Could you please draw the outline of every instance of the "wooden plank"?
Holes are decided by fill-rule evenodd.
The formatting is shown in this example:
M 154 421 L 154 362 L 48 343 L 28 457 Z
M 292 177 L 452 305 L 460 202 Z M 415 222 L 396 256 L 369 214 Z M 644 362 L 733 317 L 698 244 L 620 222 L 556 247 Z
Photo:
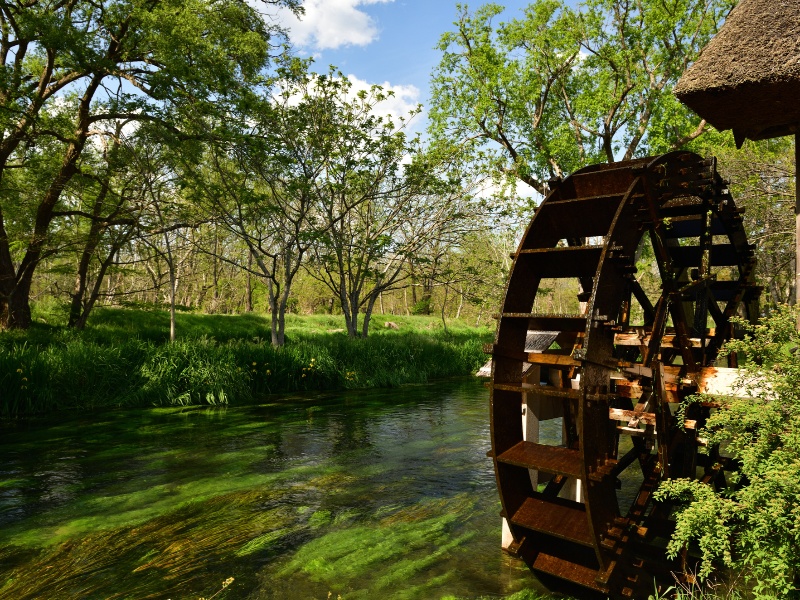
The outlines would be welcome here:
M 505 463 L 555 474 L 571 477 L 580 478 L 583 461 L 579 451 L 557 446 L 552 446 L 522 441 L 497 457 L 498 461 Z
M 607 593 L 609 589 L 596 580 L 601 574 L 598 570 L 553 556 L 541 551 L 531 565 L 533 569 L 565 580 L 570 581 L 602 593 Z
M 609 410 L 609 418 L 613 420 L 630 422 L 633 421 L 642 422 L 648 425 L 655 426 L 656 422 L 656 415 L 653 413 L 611 408 Z M 630 425 L 635 427 L 635 424 Z
M 619 426 L 615 429 L 620 433 L 634 436 L 650 436 L 655 434 L 655 431 L 649 428 L 644 430 L 634 427 L 623 426 Z
M 527 362 L 537 365 L 572 368 L 581 366 L 581 362 L 574 359 L 568 355 L 560 354 L 538 353 L 534 352 L 528 354 Z
M 552 201 L 547 200 L 541 204 L 534 217 L 537 225 L 541 227 L 540 231 L 558 231 L 563 239 L 602 236 L 607 234 L 624 194 L 615 194 L 598 197 L 580 198 L 568 200 Z M 580 218 L 575 217 L 580 214 Z
M 700 266 L 702 258 L 702 248 L 699 246 L 678 246 L 667 248 L 674 264 L 683 267 Z M 736 247 L 730 244 L 711 245 L 710 252 L 710 262 L 711 266 L 734 266 L 740 264 L 740 259 L 744 260 L 746 257 L 740 257 L 736 250 Z
M 513 524 L 593 548 L 594 540 L 590 532 L 587 516 L 583 505 L 557 498 L 551 501 L 538 498 L 528 497 L 510 520 Z
M 611 408 L 609 410 L 609 418 L 618 421 L 630 421 L 630 426 L 634 426 L 639 422 L 652 426 L 656 426 L 656 417 L 655 413 L 637 411 Z M 685 429 L 695 429 L 696 425 L 696 421 L 687 419 L 684 423 Z M 631 422 L 636 421 L 636 423 Z
M 702 369 L 698 381 L 698 392 L 713 395 L 739 395 L 736 393 L 742 393 L 737 388 L 736 383 L 742 374 L 741 369 L 733 368 L 710 367 Z
M 651 337 L 649 334 L 643 335 L 640 333 L 619 333 L 614 335 L 614 344 L 618 346 L 645 346 L 649 345 Z M 674 348 L 674 344 L 676 336 L 672 334 L 665 334 L 661 340 L 661 348 Z M 700 338 L 689 338 L 692 347 L 700 348 L 702 345 Z M 707 346 L 714 337 L 712 332 L 705 340 Z
M 526 334 L 526 339 L 524 352 L 528 353 L 547 350 L 557 338 L 561 331 L 541 331 L 529 330 Z
M 544 398 L 557 398 L 575 400 L 580 399 L 580 390 L 578 389 L 564 388 L 552 386 L 532 385 L 525 390 L 530 394 Z
M 616 394 L 619 396 L 632 399 L 640 399 L 643 393 L 643 389 L 638 382 L 623 380 L 616 380 Z
M 576 400 L 580 398 L 580 390 L 575 390 L 568 388 L 563 388 L 552 386 L 545 386 L 532 384 L 524 382 L 520 383 L 510 383 L 504 384 L 487 382 L 487 386 L 497 390 L 526 393 L 534 396 L 538 396 L 544 399 L 565 399 Z
M 698 393 L 703 393 L 711 395 L 730 396 L 738 396 L 744 393 L 737 387 L 737 382 L 742 373 L 741 369 L 722 367 L 704 367 L 690 377 L 698 384 Z M 664 370 L 668 396 L 677 392 L 677 386 L 681 383 L 680 379 L 681 365 L 665 365 Z M 619 367 L 624 372 L 643 377 L 652 377 L 651 369 L 638 364 L 628 365 L 624 364 Z M 758 381 L 751 381 L 751 388 L 760 385 Z M 621 385 L 617 381 L 617 386 Z

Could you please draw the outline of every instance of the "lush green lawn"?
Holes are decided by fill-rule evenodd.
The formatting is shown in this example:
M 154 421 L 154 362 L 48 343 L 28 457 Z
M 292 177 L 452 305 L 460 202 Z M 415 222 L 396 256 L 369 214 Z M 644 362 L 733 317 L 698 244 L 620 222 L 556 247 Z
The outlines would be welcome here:
M 56 320 L 43 314 L 29 331 L 0 333 L 0 417 L 11 417 L 68 409 L 119 406 L 244 402 L 270 393 L 305 390 L 387 387 L 472 374 L 485 359 L 481 346 L 492 338 L 492 331 L 454 322 L 445 330 L 441 321 L 433 317 L 376 315 L 372 323 L 372 332 L 367 339 L 349 339 L 343 332 L 344 323 L 340 315 L 287 316 L 287 342 L 284 348 L 273 348 L 269 343 L 269 315 L 209 315 L 180 312 L 177 317 L 178 342 L 168 343 L 169 319 L 166 311 L 99 308 L 88 328 L 81 333 L 45 323 Z M 397 329 L 384 326 L 388 320 L 397 325 Z

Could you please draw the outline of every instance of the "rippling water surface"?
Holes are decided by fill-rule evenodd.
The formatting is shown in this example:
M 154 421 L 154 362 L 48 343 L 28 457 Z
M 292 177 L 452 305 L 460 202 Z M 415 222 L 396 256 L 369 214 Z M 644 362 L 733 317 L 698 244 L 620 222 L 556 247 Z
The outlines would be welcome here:
M 226 578 L 235 578 L 223 598 L 324 599 L 341 595 L 342 600 L 500 596 L 538 585 L 524 565 L 500 552 L 500 509 L 490 460 L 485 457 L 489 446 L 487 392 L 478 381 L 467 380 L 387 390 L 273 398 L 262 404 L 243 407 L 135 410 L 59 416 L 58 420 L 0 426 L 0 598 L 195 598 L 214 595 Z

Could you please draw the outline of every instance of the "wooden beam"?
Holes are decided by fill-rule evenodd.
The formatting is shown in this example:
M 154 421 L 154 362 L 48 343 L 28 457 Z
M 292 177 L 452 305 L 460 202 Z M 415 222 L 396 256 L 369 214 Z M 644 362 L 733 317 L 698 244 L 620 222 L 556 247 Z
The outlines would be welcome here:
M 610 408 L 609 411 L 609 418 L 616 421 L 641 422 L 647 425 L 656 426 L 656 417 L 655 413 L 632 411 L 634 410 L 629 410 Z M 690 420 L 686 419 L 683 426 L 687 429 L 695 429 L 696 425 L 696 420 Z
M 614 344 L 618 346 L 646 346 L 650 343 L 651 335 L 635 332 L 633 333 L 619 333 L 614 335 Z M 661 348 L 674 348 L 673 343 L 676 337 L 674 334 L 665 334 L 661 340 Z M 688 338 L 692 346 L 698 348 L 702 346 L 701 338 Z M 714 330 L 712 329 L 705 339 L 706 346 L 710 344 L 710 339 L 714 337 Z
M 528 353 L 527 362 L 538 365 L 556 367 L 572 368 L 581 366 L 581 362 L 577 361 L 568 355 L 562 354 L 538 353 Z

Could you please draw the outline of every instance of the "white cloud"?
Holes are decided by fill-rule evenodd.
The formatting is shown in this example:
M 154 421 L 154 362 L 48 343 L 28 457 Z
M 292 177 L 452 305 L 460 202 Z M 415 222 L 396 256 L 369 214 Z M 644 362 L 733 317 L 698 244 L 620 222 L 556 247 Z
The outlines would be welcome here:
M 409 114 L 418 107 L 419 101 L 420 91 L 415 85 L 392 85 L 388 81 L 380 84 L 385 93 L 391 91 L 394 95 L 389 97 L 374 108 L 373 113 L 379 116 L 386 117 L 390 116 L 396 120 L 399 116 L 408 118 Z M 360 90 L 369 91 L 372 84 L 360 79 L 354 75 L 351 74 L 347 76 L 352 85 L 351 94 L 354 97 Z
M 279 15 L 280 22 L 289 29 L 289 37 L 294 44 L 302 48 L 317 51 L 351 45 L 364 46 L 375 40 L 379 31 L 374 19 L 359 8 L 368 5 L 392 2 L 395 0 L 306 0 L 302 3 L 306 13 L 299 19 L 286 9 L 282 10 Z
M 542 196 L 532 187 L 518 179 L 513 180 L 511 189 L 507 184 L 503 185 L 496 182 L 491 179 L 487 179 L 482 187 L 477 191 L 476 196 L 483 198 L 499 197 L 514 198 L 534 198 L 537 203 L 542 201 Z
M 385 92 L 393 92 L 386 99 L 378 103 L 373 107 L 372 114 L 379 117 L 389 117 L 399 126 L 399 117 L 409 119 L 412 112 L 417 110 L 419 106 L 420 89 L 413 85 L 393 85 L 388 81 L 378 84 Z M 351 85 L 348 95 L 349 100 L 355 99 L 360 91 L 369 92 L 373 84 L 361 79 L 351 74 L 346 76 Z M 286 101 L 290 106 L 297 106 L 303 98 L 290 90 L 290 95 Z M 409 129 L 412 130 L 422 120 L 416 114 Z M 286 88 L 279 88 L 275 97 L 284 92 Z

